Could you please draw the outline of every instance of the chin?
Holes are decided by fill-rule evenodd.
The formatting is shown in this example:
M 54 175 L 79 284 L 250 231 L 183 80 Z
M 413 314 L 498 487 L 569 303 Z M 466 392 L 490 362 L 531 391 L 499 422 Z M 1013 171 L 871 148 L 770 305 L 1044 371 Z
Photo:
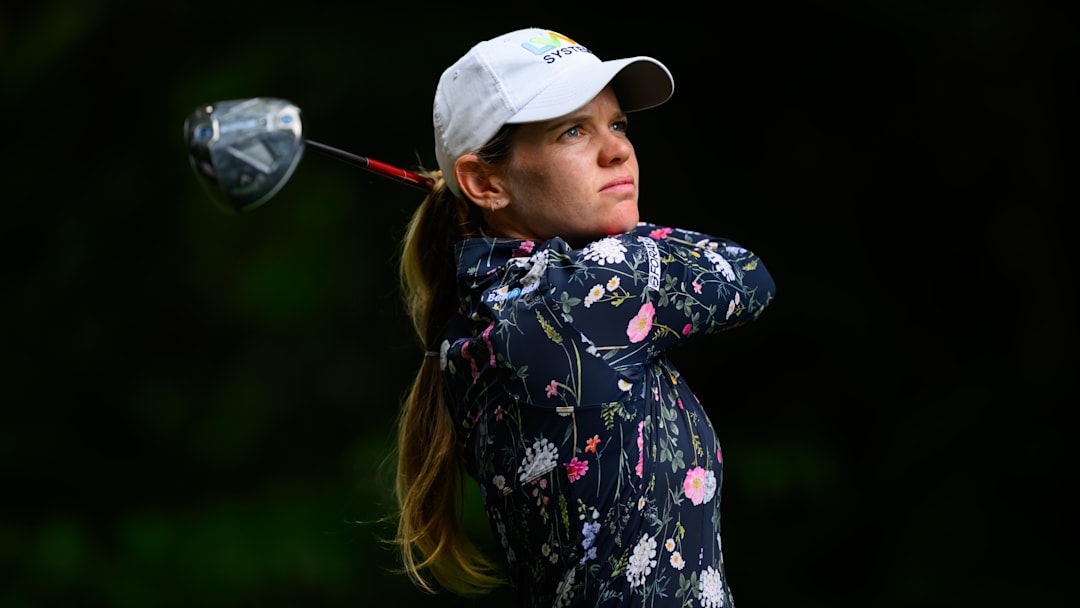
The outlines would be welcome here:
M 636 224 L 628 226 L 623 225 L 613 226 L 603 231 L 595 238 L 600 238 L 617 235 L 629 232 L 636 227 Z
M 621 234 L 635 229 L 639 221 L 639 215 L 636 211 L 632 214 L 625 214 L 617 218 L 609 227 L 608 234 Z

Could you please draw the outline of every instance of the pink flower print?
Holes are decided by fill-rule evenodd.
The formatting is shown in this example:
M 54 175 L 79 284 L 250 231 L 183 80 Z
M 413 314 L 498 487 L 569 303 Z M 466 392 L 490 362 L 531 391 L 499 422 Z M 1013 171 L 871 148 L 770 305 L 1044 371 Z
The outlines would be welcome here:
M 643 341 L 647 336 L 652 326 L 655 310 L 651 302 L 647 302 L 642 305 L 637 314 L 629 323 L 627 329 L 627 334 L 631 343 L 635 343 Z
M 719 448 L 718 447 L 716 453 L 718 462 L 721 464 L 723 463 L 723 459 L 721 449 Z
M 462 358 L 468 361 L 470 365 L 470 369 L 473 383 L 475 384 L 479 377 L 479 371 L 476 363 L 470 351 L 468 343 L 462 347 L 461 352 Z
M 655 240 L 661 240 L 665 238 L 673 232 L 672 228 L 664 227 L 662 228 L 658 228 L 650 232 L 649 236 Z
M 496 408 L 495 412 L 495 416 L 496 420 L 500 421 L 503 419 L 504 411 L 503 407 L 501 405 Z
M 643 420 L 639 422 L 638 429 L 637 446 L 639 450 L 639 458 L 635 470 L 638 477 L 643 477 L 643 430 L 644 422 Z
M 482 337 L 488 348 L 489 352 L 489 365 L 492 367 L 496 367 L 496 359 L 493 345 L 490 340 L 490 333 L 495 325 L 493 321 L 482 333 Z
M 558 395 L 558 384 L 554 378 L 546 388 L 545 386 L 546 396 L 550 398 Z
M 702 292 L 702 283 L 696 280 L 695 279 L 692 283 L 693 288 L 696 294 L 701 294 Z
M 584 452 L 589 452 L 596 453 L 598 444 L 602 442 L 598 435 L 594 435 L 594 438 L 587 439 L 587 445 Z
M 699 505 L 704 501 L 705 491 L 705 480 L 706 474 L 705 469 L 699 466 L 689 470 L 684 481 L 684 490 L 687 496 L 695 506 Z
M 677 400 L 677 405 L 679 408 L 680 409 L 685 409 L 680 397 Z
M 532 241 L 524 241 L 516 248 L 512 254 L 513 257 L 522 257 L 529 256 L 532 252 L 534 248 L 535 243 Z
M 684 327 L 682 331 L 682 335 L 687 335 L 691 332 L 693 328 L 692 324 L 688 323 Z
M 588 469 L 588 462 L 579 460 L 574 456 L 571 461 L 563 465 L 567 471 L 568 478 L 571 483 L 576 481 L 586 473 Z

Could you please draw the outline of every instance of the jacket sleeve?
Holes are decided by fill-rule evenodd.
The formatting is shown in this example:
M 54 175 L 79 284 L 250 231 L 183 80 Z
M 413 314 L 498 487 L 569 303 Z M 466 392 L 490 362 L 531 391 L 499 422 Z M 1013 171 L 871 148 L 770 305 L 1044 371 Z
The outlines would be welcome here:
M 551 286 L 550 296 L 562 309 L 563 315 L 595 352 L 615 368 L 640 364 L 694 337 L 724 331 L 756 319 L 775 296 L 775 284 L 759 257 L 733 241 L 692 231 L 644 224 L 631 232 L 604 238 L 579 249 L 552 250 L 546 270 Z

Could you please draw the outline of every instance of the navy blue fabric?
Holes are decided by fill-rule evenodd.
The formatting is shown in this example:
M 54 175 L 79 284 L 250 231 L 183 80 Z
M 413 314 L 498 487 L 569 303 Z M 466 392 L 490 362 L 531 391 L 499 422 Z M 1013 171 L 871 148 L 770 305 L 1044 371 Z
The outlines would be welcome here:
M 724 459 L 713 427 L 697 398 L 667 356 L 668 351 L 692 339 L 734 328 L 757 318 L 774 297 L 774 282 L 757 256 L 730 240 L 644 223 L 630 233 L 607 237 L 576 250 L 558 237 L 544 243 L 506 239 L 470 239 L 456 245 L 460 310 L 448 325 L 440 356 L 470 474 L 482 488 L 486 512 L 502 551 L 507 571 L 525 606 L 734 606 L 722 559 L 720 504 Z M 708 382 L 735 382 L 721 368 Z

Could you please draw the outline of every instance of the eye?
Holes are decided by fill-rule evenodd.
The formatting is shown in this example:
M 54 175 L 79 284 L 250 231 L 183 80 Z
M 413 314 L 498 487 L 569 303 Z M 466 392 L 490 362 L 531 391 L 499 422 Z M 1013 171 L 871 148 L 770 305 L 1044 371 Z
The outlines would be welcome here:
M 612 130 L 624 133 L 626 133 L 628 129 L 628 121 L 624 119 L 625 120 L 620 120 L 615 122 L 612 126 Z
M 575 125 L 562 133 L 561 137 L 576 138 L 581 136 L 580 130 L 580 126 Z

